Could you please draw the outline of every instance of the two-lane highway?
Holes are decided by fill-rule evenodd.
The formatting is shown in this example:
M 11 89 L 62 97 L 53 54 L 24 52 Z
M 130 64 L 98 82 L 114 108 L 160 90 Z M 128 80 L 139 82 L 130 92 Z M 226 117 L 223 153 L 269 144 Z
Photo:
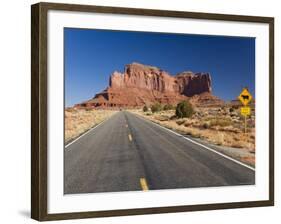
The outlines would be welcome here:
M 167 189 L 197 187 L 237 185 L 247 185 L 255 183 L 255 171 L 209 150 L 167 130 L 155 124 L 129 112 L 122 111 L 117 113 L 96 128 L 90 131 L 82 137 L 65 148 L 64 175 L 64 190 L 65 194 L 74 193 L 109 192 L 160 189 Z

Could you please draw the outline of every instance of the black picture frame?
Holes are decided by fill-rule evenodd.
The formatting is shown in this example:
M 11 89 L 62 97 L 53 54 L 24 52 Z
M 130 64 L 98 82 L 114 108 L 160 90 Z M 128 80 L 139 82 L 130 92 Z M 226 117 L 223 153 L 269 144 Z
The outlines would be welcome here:
M 31 187 L 31 218 L 41 221 L 68 219 L 75 219 L 97 217 L 102 217 L 132 215 L 164 213 L 222 209 L 231 208 L 270 206 L 274 206 L 274 18 L 269 17 L 246 16 L 203 13 L 176 11 L 153 10 L 147 9 L 125 8 L 67 4 L 47 3 L 39 3 L 31 6 L 31 57 L 32 61 L 31 66 L 31 127 L 32 140 L 31 153 Z M 48 125 L 47 112 L 48 107 L 47 98 L 47 66 L 48 62 L 47 57 L 47 27 L 48 23 L 47 18 L 47 14 L 49 10 L 58 10 L 84 12 L 92 13 L 91 12 L 134 15 L 145 16 L 154 16 L 172 18 L 191 18 L 209 20 L 235 21 L 244 22 L 263 23 L 269 25 L 269 87 L 270 105 L 269 110 L 270 114 L 269 127 L 269 137 L 270 141 L 269 148 L 269 200 L 241 202 L 195 205 L 177 206 L 130 209 L 101 211 L 95 211 L 68 213 L 54 214 L 48 214 L 47 205 L 48 205 L 47 178 L 47 156 L 48 152 L 47 147 L 47 123 Z

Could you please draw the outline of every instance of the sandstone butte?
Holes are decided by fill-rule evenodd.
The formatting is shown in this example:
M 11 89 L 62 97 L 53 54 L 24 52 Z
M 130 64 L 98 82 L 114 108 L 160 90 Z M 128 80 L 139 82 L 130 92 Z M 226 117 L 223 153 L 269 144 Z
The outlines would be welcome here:
M 173 76 L 167 72 L 159 68 L 138 63 L 132 63 L 125 66 L 124 74 L 116 71 L 111 74 L 109 81 L 109 86 L 101 92 L 96 94 L 93 98 L 84 102 L 75 105 L 75 107 L 96 108 L 136 108 L 156 103 L 176 105 L 179 101 L 188 100 L 193 104 L 199 106 L 215 106 L 222 105 L 224 102 L 220 99 L 212 94 L 212 86 L 211 75 L 208 73 L 194 73 L 190 71 L 185 71 Z

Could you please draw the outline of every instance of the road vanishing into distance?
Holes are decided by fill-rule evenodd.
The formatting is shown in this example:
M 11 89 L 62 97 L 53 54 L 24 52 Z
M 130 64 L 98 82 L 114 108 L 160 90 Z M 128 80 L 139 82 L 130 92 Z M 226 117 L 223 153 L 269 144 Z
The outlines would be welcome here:
M 84 193 L 129 191 L 163 189 L 222 186 L 233 185 L 249 185 L 255 183 L 255 171 L 252 169 L 214 152 L 199 144 L 194 143 L 183 136 L 174 133 L 132 113 L 125 111 L 120 111 L 107 120 L 65 147 L 64 158 L 64 194 Z

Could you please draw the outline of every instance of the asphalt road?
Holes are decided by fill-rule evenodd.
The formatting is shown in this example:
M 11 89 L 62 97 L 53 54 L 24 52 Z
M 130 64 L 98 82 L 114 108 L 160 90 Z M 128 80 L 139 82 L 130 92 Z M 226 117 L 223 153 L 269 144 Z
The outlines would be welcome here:
M 106 121 L 77 140 L 65 148 L 64 175 L 64 193 L 69 194 L 78 193 L 109 192 L 164 189 L 222 186 L 247 185 L 255 183 L 255 171 L 211 151 L 197 144 L 191 142 L 182 137 L 162 128 L 155 124 L 129 112 L 124 111 L 120 111 Z

